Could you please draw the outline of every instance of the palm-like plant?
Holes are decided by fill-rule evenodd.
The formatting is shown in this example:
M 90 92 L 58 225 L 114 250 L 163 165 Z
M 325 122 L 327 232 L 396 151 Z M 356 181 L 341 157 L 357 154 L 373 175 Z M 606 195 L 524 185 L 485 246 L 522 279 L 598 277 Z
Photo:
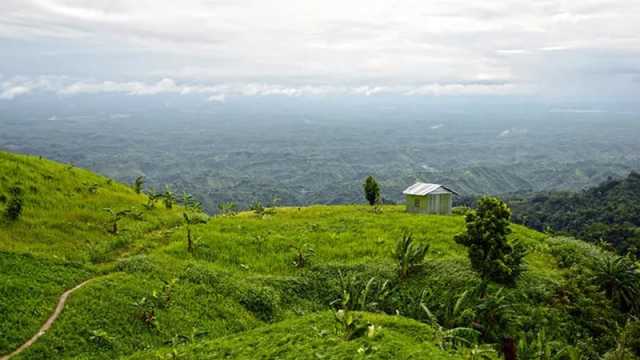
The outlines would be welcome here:
M 310 258 L 314 256 L 316 251 L 310 245 L 306 243 L 301 245 L 296 244 L 292 244 L 291 247 L 295 252 L 295 258 L 293 261 L 293 265 L 297 268 L 304 268 L 307 264 Z
M 339 273 L 340 284 L 342 292 L 339 298 L 333 301 L 332 305 L 337 305 L 341 308 L 347 310 L 374 311 L 378 311 L 390 295 L 392 290 L 388 280 L 380 281 L 373 276 L 365 283 L 361 281 L 354 275 L 347 277 Z
M 185 221 L 187 232 L 187 248 L 188 252 L 192 253 L 193 251 L 192 225 L 206 223 L 206 220 L 201 216 L 190 214 L 184 211 L 183 216 Z
M 142 192 L 144 185 L 145 180 L 144 176 L 139 176 L 135 179 L 134 184 L 134 191 L 139 194 Z
M 622 311 L 627 312 L 631 311 L 636 312 L 640 311 L 640 273 L 637 267 L 632 260 L 625 256 L 602 256 L 595 260 L 592 267 L 593 275 L 592 281 L 599 286 L 601 290 L 605 293 L 606 297 L 615 303 Z
M 441 325 L 437 318 L 423 302 L 420 306 L 426 314 L 429 322 L 434 328 L 434 341 L 442 350 L 447 349 L 456 348 L 462 345 L 465 346 L 469 346 L 473 343 L 472 339 L 477 339 L 480 333 L 476 330 L 468 327 L 461 327 L 447 328 Z
M 429 247 L 427 244 L 417 244 L 413 242 L 413 235 L 409 232 L 405 231 L 402 236 L 402 237 L 397 243 L 393 256 L 398 264 L 398 275 L 401 280 L 406 279 L 409 275 L 417 270 L 421 267 Z
M 162 195 L 164 204 L 166 209 L 171 209 L 176 200 L 175 194 L 172 192 L 169 186 L 165 186 L 165 191 Z
M 118 222 L 124 217 L 129 215 L 132 211 L 127 209 L 125 210 L 116 211 L 110 208 L 105 208 L 104 210 L 108 212 L 111 216 L 111 229 L 108 231 L 113 234 L 117 234 L 118 232 Z

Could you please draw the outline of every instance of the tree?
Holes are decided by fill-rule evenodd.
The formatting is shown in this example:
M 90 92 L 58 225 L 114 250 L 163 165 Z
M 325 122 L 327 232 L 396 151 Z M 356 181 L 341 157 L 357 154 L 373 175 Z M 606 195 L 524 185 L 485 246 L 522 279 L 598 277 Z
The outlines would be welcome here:
M 622 311 L 627 312 L 629 311 L 640 312 L 640 272 L 634 262 L 626 256 L 603 256 L 596 259 L 592 267 L 593 275 L 592 281 L 599 286 L 607 298 L 614 302 Z
M 192 225 L 206 223 L 207 220 L 199 214 L 190 214 L 184 211 L 183 216 L 185 221 L 187 232 L 187 248 L 188 252 L 193 253 L 193 249 L 194 249 L 193 245 L 192 230 Z
M 398 241 L 393 256 L 398 264 L 398 274 L 400 279 L 402 280 L 406 278 L 421 267 L 430 245 L 426 245 L 415 244 L 411 233 L 405 231 L 402 236 Z
M 139 176 L 135 179 L 134 184 L 134 188 L 135 192 L 139 194 L 142 192 L 144 185 L 145 180 L 144 176 Z
M 485 197 L 479 200 L 477 210 L 466 214 L 466 232 L 455 236 L 455 242 L 468 247 L 468 255 L 473 269 L 485 280 L 492 280 L 501 284 L 513 285 L 523 270 L 522 265 L 522 259 L 526 252 L 524 246 L 518 243 L 512 245 L 508 243 L 507 236 L 511 231 L 509 227 L 511 212 L 507 205 L 500 199 L 493 197 Z
M 111 220 L 112 224 L 110 232 L 113 234 L 117 234 L 118 232 L 118 222 L 123 218 L 131 213 L 131 210 L 126 210 L 116 211 L 112 210 L 114 209 L 108 208 L 103 209 L 108 212 L 111 216 Z
M 4 216 L 7 220 L 12 221 L 17 220 L 20 216 L 22 212 L 23 207 L 22 190 L 19 186 L 12 186 L 9 190 L 11 197 L 9 200 L 5 209 Z
M 368 176 L 365 181 L 363 185 L 365 197 L 371 206 L 372 206 L 380 202 L 380 189 L 378 184 L 372 176 Z
M 172 209 L 173 204 L 176 202 L 176 198 L 174 193 L 171 190 L 169 186 L 165 186 L 165 191 L 162 195 L 164 204 L 166 209 Z

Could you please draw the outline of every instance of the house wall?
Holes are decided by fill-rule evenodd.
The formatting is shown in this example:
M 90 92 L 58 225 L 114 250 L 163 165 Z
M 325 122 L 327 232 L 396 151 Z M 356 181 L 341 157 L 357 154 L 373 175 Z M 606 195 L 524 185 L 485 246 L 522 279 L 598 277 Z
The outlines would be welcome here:
M 406 205 L 407 212 L 417 213 L 434 214 L 451 214 L 452 202 L 452 196 L 449 192 L 445 194 L 432 194 L 424 196 L 410 195 L 405 195 Z M 416 200 L 419 206 L 416 208 Z

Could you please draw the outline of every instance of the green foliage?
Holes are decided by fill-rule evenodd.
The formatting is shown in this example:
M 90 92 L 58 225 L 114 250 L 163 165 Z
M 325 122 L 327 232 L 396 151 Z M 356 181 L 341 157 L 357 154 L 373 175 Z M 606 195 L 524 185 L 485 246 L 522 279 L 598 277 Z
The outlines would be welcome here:
M 279 294 L 270 287 L 264 286 L 258 286 L 256 287 L 250 287 L 243 292 L 239 300 L 239 301 L 246 309 L 254 314 L 260 320 L 269 322 L 274 320 L 279 310 L 280 298 Z
M 380 311 L 387 300 L 392 290 L 388 280 L 380 281 L 373 277 L 365 282 L 361 281 L 356 275 L 346 276 L 339 272 L 339 281 L 341 292 L 340 297 L 331 303 L 337 306 L 341 309 L 348 310 L 369 311 L 371 312 Z
M 28 216 L 0 231 L 0 319 L 0 353 L 7 353 L 31 336 L 48 316 L 61 293 L 90 277 L 96 278 L 73 294 L 53 327 L 21 356 L 25 358 L 187 358 L 382 358 L 451 359 L 498 358 L 490 347 L 499 348 L 503 336 L 510 336 L 534 350 L 542 342 L 555 342 L 548 353 L 557 358 L 599 358 L 635 336 L 621 337 L 617 330 L 629 316 L 593 282 L 592 258 L 607 252 L 574 239 L 548 239 L 544 234 L 514 225 L 510 241 L 517 236 L 527 247 L 527 270 L 514 286 L 502 289 L 490 282 L 481 282 L 466 259 L 465 249 L 452 239 L 465 228 L 463 217 L 406 214 L 403 206 L 384 206 L 384 214 L 373 214 L 369 206 L 315 206 L 304 208 L 278 208 L 278 216 L 256 217 L 252 211 L 217 217 L 197 226 L 183 216 L 205 218 L 194 206 L 155 207 L 145 211 L 143 219 L 133 213 L 119 219 L 123 230 L 114 236 L 104 231 L 104 225 L 112 220 L 111 214 L 101 209 L 140 209 L 148 199 L 130 188 L 76 168 L 65 170 L 56 164 L 28 157 L 11 156 L 6 160 L 0 152 L 0 192 L 7 194 L 8 184 L 21 183 Z M 407 228 L 429 240 L 429 261 L 422 264 L 421 276 L 408 276 L 401 282 L 394 281 L 399 261 L 389 255 L 401 230 Z M 303 271 L 292 266 L 291 239 L 300 239 L 301 248 L 314 248 L 311 264 L 306 253 Z M 338 297 L 334 306 L 351 313 L 356 321 L 338 322 L 329 304 Z M 185 250 L 184 238 L 190 228 L 195 234 L 193 256 Z M 95 194 L 87 192 L 87 184 L 101 185 Z M 92 264 L 92 247 L 100 261 Z M 561 257 L 567 261 L 564 267 L 559 266 Z
M 428 321 L 436 330 L 434 342 L 442 349 L 454 349 L 463 346 L 468 346 L 475 343 L 477 340 L 479 333 L 478 331 L 468 327 L 458 327 L 446 328 L 439 324 L 438 320 L 424 303 L 421 303 L 420 306 L 428 317 Z
M 13 186 L 9 188 L 10 197 L 5 209 L 4 214 L 4 218 L 9 221 L 17 221 L 21 214 L 22 214 L 23 206 L 22 189 L 18 186 Z
M 417 244 L 413 242 L 413 235 L 409 232 L 405 230 L 396 245 L 395 251 L 393 253 L 393 257 L 397 263 L 398 267 L 398 275 L 401 280 L 403 280 L 420 269 L 423 263 L 425 257 L 429 249 L 429 244 Z
M 183 212 L 183 216 L 186 227 L 187 232 L 186 237 L 187 235 L 187 249 L 189 253 L 193 253 L 194 249 L 194 240 L 192 236 L 192 226 L 194 225 L 207 223 L 208 219 L 204 214 L 200 213 L 193 213 Z
M 554 231 L 572 235 L 595 243 L 603 241 L 611 245 L 619 254 L 623 255 L 630 252 L 636 256 L 640 255 L 640 202 L 640 174 L 632 171 L 626 178 L 615 180 L 609 179 L 599 185 L 578 193 L 562 192 L 541 193 L 525 196 L 521 199 L 514 199 L 510 202 L 514 205 L 514 221 L 539 230 L 544 230 L 548 228 Z
M 363 187 L 366 199 L 371 206 L 380 203 L 381 199 L 380 192 L 380 188 L 373 176 L 368 176 L 365 181 Z
M 163 203 L 166 209 L 172 209 L 173 205 L 176 203 L 176 199 L 175 195 L 171 190 L 169 186 L 166 186 L 165 189 L 164 193 L 162 195 Z
M 337 327 L 337 332 L 341 335 L 344 340 L 349 341 L 363 336 L 368 333 L 375 334 L 375 326 L 364 322 L 361 317 L 348 310 L 341 309 L 336 311 L 335 316 Z
M 454 237 L 457 243 L 468 247 L 468 255 L 472 266 L 480 275 L 483 279 L 490 280 L 509 285 L 513 285 L 522 272 L 522 261 L 526 252 L 524 246 L 520 244 L 510 245 L 507 240 L 507 236 L 511 231 L 509 226 L 510 210 L 504 202 L 497 198 L 485 197 L 478 202 L 478 209 L 474 212 L 467 214 L 465 218 L 467 231 Z
M 303 268 L 309 264 L 310 258 L 314 256 L 315 252 L 314 248 L 308 243 L 305 243 L 301 245 L 295 244 L 291 245 L 291 247 L 295 252 L 295 256 L 293 261 L 293 265 L 297 268 Z
M 121 210 L 117 211 L 110 208 L 105 208 L 104 211 L 108 212 L 111 216 L 111 224 L 109 232 L 112 234 L 118 234 L 119 229 L 118 228 L 118 224 L 120 220 L 129 215 L 132 213 L 132 210 L 128 209 Z
M 143 176 L 138 176 L 134 181 L 133 187 L 135 192 L 138 194 L 140 194 L 144 189 L 145 177 Z
M 640 271 L 634 262 L 626 256 L 603 256 L 595 259 L 592 269 L 593 273 L 593 283 L 598 285 L 608 298 L 612 301 L 624 312 L 629 312 L 640 313 Z
M 232 216 L 237 214 L 237 207 L 236 203 L 232 202 L 223 202 L 218 204 L 218 209 L 220 213 L 221 214 L 225 216 Z

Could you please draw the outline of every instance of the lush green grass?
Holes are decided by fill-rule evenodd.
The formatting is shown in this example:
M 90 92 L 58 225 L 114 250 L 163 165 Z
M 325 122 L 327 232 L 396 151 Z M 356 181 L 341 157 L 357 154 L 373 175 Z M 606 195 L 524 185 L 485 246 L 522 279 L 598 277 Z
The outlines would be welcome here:
M 169 210 L 159 208 L 148 211 L 143 206 L 147 201 L 146 196 L 136 193 L 129 187 L 83 169 L 30 156 L 0 152 L 0 194 L 10 198 L 9 188 L 13 186 L 21 186 L 24 200 L 23 213 L 17 222 L 5 222 L 0 229 L 0 250 L 23 253 L 40 254 L 65 260 L 78 261 L 94 260 L 101 261 L 110 260 L 127 252 L 144 247 L 147 243 L 136 243 L 147 234 L 157 230 L 174 226 L 181 222 L 181 214 L 179 209 Z M 138 220 L 132 217 L 126 217 L 120 222 L 121 233 L 115 236 L 107 231 L 111 225 L 111 216 L 105 208 L 111 208 L 116 211 L 129 209 L 142 214 L 142 219 Z M 0 212 L 7 204 L 0 203 Z
M 365 355 L 375 358 L 466 358 L 470 348 L 442 350 L 438 345 L 442 338 L 439 324 L 470 325 L 481 317 L 499 286 L 491 284 L 484 295 L 478 295 L 480 280 L 470 268 L 465 248 L 455 243 L 452 236 L 464 230 L 464 217 L 407 214 L 401 206 L 385 206 L 380 214 L 367 206 L 315 206 L 303 208 L 278 208 L 264 217 L 251 212 L 212 218 L 205 224 L 191 226 L 196 245 L 193 253 L 187 252 L 186 227 L 180 226 L 182 208 L 164 209 L 159 203 L 155 209 L 145 210 L 146 197 L 135 193 L 128 187 L 76 168 L 27 156 L 0 153 L 0 192 L 7 194 L 8 188 L 18 183 L 25 191 L 25 212 L 18 221 L 0 223 L 0 269 L 4 275 L 0 281 L 0 314 L 7 320 L 0 324 L 0 353 L 7 353 L 33 334 L 54 306 L 58 294 L 89 277 L 96 278 L 71 296 L 65 309 L 50 331 L 17 358 L 28 359 L 63 358 L 100 358 L 168 356 L 175 352 L 184 358 L 349 358 Z M 511 239 L 522 241 L 528 248 L 526 271 L 516 287 L 503 290 L 518 317 L 508 329 L 523 329 L 533 334 L 544 330 L 552 338 L 567 339 L 577 330 L 570 318 L 554 307 L 552 301 L 568 270 L 558 266 L 558 241 L 548 242 L 545 235 L 514 224 Z M 336 334 L 331 304 L 343 294 L 340 276 L 355 277 L 362 283 L 373 277 L 389 281 L 393 290 L 390 296 L 379 304 L 377 311 L 399 316 L 363 313 L 365 319 L 383 328 L 377 337 L 345 341 Z M 399 282 L 391 253 L 404 230 L 412 231 L 416 241 L 430 245 L 424 268 L 405 281 Z M 110 218 L 104 208 L 133 209 L 143 217 L 123 219 L 119 235 L 109 234 Z M 296 248 L 305 248 L 305 267 L 295 267 Z M 435 324 L 420 305 L 424 304 L 438 317 Z M 462 314 L 451 314 L 454 303 L 461 303 Z M 497 340 L 487 335 L 484 341 L 496 344 Z M 465 292 L 472 294 L 460 301 Z
M 16 254 L 0 251 L 0 320 L 0 354 L 16 348 L 27 339 L 31 337 L 53 310 L 63 289 L 72 287 L 92 275 L 90 271 L 78 264 L 68 263 L 53 259 L 39 258 L 29 255 Z
M 223 337 L 212 341 L 206 341 L 199 344 L 182 346 L 174 348 L 140 352 L 129 359 L 164 359 L 173 356 L 177 358 L 219 359 L 230 358 L 255 359 L 341 359 L 366 358 L 393 359 L 457 359 L 463 356 L 462 352 L 452 353 L 442 350 L 433 343 L 437 336 L 430 326 L 404 317 L 365 313 L 362 319 L 380 328 L 372 337 L 366 336 L 350 341 L 343 340 L 336 325 L 332 312 L 325 311 L 314 314 L 287 320 L 271 326 L 264 326 L 241 334 Z
M 161 244 L 167 239 L 167 232 L 181 222 L 180 209 L 166 210 L 159 203 L 156 209 L 145 210 L 146 197 L 136 193 L 128 187 L 85 170 L 35 157 L 0 152 L 0 200 L 0 215 L 11 197 L 9 189 L 16 186 L 22 188 L 23 212 L 17 221 L 9 221 L 0 216 L 0 317 L 0 354 L 8 352 L 35 333 L 54 307 L 60 294 L 65 290 L 100 271 L 117 258 L 145 251 Z M 117 210 L 131 209 L 142 214 L 142 219 L 126 218 L 121 221 L 119 234 L 110 234 L 111 218 L 105 208 Z

